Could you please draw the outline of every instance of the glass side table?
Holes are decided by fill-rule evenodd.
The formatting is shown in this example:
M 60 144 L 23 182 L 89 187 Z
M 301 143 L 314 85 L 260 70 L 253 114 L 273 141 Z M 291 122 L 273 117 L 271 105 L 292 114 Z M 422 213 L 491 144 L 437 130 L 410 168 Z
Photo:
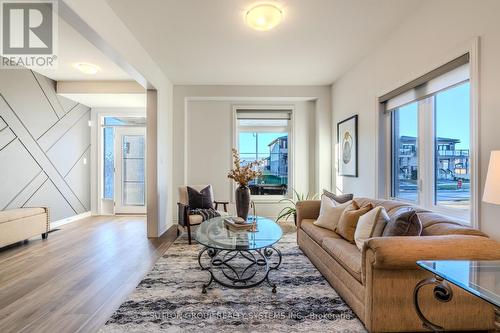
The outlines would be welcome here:
M 438 301 L 445 302 L 449 302 L 453 297 L 453 292 L 450 286 L 450 283 L 459 287 L 475 296 L 487 301 L 495 307 L 495 325 L 500 328 L 500 261 L 480 261 L 458 260 L 426 260 L 424 261 L 416 261 L 418 266 L 434 274 L 434 277 L 425 279 L 418 283 L 414 289 L 413 298 L 416 311 L 424 326 L 429 329 L 436 332 L 444 331 L 444 328 L 431 322 L 425 318 L 419 307 L 418 296 L 419 291 L 423 286 L 432 284 L 435 285 L 434 290 L 434 296 Z

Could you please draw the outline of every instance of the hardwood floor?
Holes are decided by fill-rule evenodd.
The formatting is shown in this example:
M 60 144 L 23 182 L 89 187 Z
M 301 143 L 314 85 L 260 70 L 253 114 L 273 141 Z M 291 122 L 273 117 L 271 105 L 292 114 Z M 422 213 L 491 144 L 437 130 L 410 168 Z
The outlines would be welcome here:
M 35 239 L 26 244 L 0 251 L 0 333 L 16 332 L 95 332 L 105 323 L 108 318 L 133 290 L 157 260 L 175 240 L 177 230 L 173 226 L 161 239 L 147 239 L 145 217 L 90 217 L 61 227 L 61 230 L 50 233 L 47 240 Z

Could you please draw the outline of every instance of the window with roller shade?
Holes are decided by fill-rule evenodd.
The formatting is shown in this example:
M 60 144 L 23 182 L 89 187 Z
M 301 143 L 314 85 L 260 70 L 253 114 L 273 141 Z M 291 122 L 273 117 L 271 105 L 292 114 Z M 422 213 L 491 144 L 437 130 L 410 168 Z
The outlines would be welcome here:
M 262 196 L 277 195 L 283 196 L 288 193 L 289 185 L 289 167 L 290 163 L 289 158 L 290 128 L 289 124 L 291 116 L 291 111 L 273 110 L 268 111 L 262 110 L 238 110 L 236 114 L 237 122 L 237 143 L 242 165 L 258 160 L 262 162 L 259 168 L 263 175 L 249 184 L 252 195 L 258 195 Z
M 471 171 L 471 99 L 469 58 L 466 54 L 397 90 L 382 97 L 380 101 L 385 104 L 385 112 L 389 113 L 391 118 L 390 135 L 391 139 L 390 192 L 393 198 L 411 202 L 431 209 L 440 208 L 463 219 L 469 219 L 471 207 Z

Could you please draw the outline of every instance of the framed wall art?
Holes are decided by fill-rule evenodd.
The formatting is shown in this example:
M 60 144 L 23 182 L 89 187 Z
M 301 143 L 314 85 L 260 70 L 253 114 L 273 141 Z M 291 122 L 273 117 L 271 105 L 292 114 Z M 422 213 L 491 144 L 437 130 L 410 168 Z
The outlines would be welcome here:
M 355 115 L 342 121 L 337 124 L 337 136 L 338 158 L 338 172 L 339 176 L 358 177 L 358 115 Z

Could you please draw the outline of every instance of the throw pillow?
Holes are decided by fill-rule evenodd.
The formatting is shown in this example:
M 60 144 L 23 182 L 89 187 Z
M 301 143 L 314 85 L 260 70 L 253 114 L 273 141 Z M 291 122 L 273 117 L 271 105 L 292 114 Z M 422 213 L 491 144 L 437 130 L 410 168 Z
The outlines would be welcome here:
M 375 237 L 379 237 L 381 236 L 386 225 L 390 219 L 384 207 L 378 206 L 373 209 L 359 217 L 359 219 L 355 230 L 354 237 L 355 243 L 361 252 L 363 247 L 364 242 L 370 238 Z
M 213 206 L 211 192 L 211 185 L 209 185 L 200 191 L 198 191 L 188 186 L 187 187 L 189 205 L 191 209 L 207 209 L 214 208 Z
M 324 189 L 322 194 L 328 197 L 338 203 L 342 204 L 352 200 L 353 198 L 353 194 L 347 194 L 337 195 L 331 192 Z
M 362 207 L 360 207 L 354 200 L 350 207 L 346 208 L 342 214 L 339 221 L 337 225 L 336 232 L 346 240 L 354 244 L 354 236 L 359 217 L 373 209 L 373 205 L 370 203 Z
M 404 207 L 396 211 L 387 225 L 384 230 L 382 236 L 419 236 L 422 231 L 422 224 L 415 210 L 411 207 Z
M 334 231 L 341 216 L 345 208 L 351 204 L 351 202 L 347 202 L 342 204 L 337 204 L 332 200 L 328 197 L 322 194 L 321 200 L 320 213 L 318 219 L 314 221 L 314 225 Z

